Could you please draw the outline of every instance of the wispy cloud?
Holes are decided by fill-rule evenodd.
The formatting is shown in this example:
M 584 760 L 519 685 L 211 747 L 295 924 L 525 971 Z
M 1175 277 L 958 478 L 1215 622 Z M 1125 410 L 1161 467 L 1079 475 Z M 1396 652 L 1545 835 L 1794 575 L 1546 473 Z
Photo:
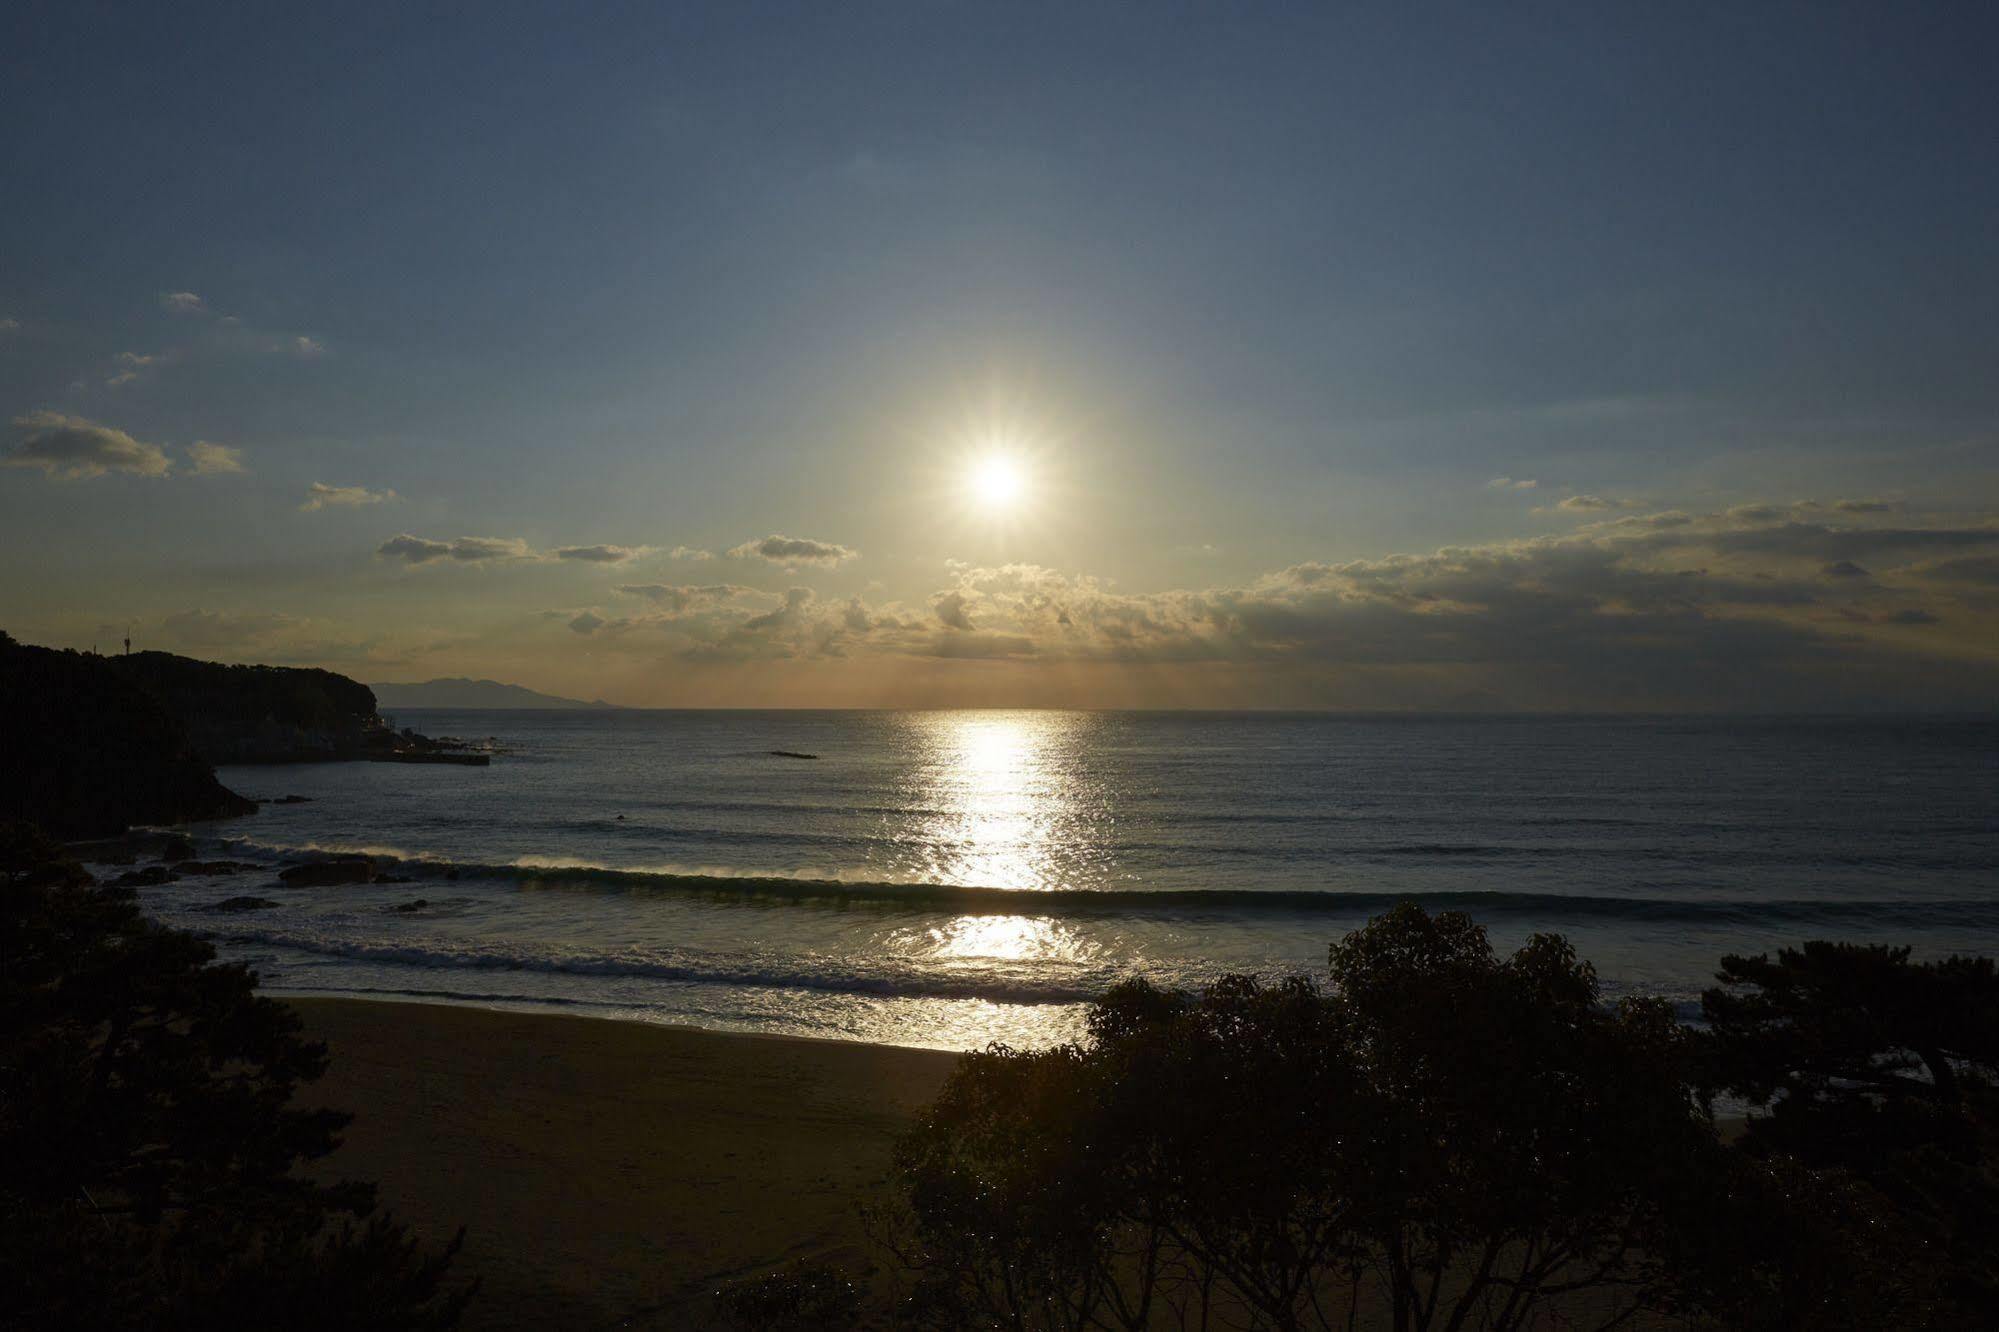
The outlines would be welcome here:
M 264 642 L 274 635 L 304 623 L 289 615 L 273 612 L 225 612 L 196 609 L 166 616 L 161 626 L 167 638 L 181 645 L 206 648 L 230 647 Z
M 1484 483 L 1487 489 L 1506 491 L 1520 491 L 1536 489 L 1539 481 L 1532 479 L 1518 479 L 1503 476 L 1494 478 Z
M 679 614 L 691 609 L 708 607 L 743 598 L 751 598 L 761 595 L 753 589 L 734 584 L 678 585 L 648 583 L 617 585 L 614 590 L 621 594 L 642 598 L 670 614 Z
M 186 290 L 173 292 L 163 292 L 158 296 L 161 307 L 171 312 L 183 314 L 199 314 L 208 312 L 208 306 L 204 299 L 196 293 Z
M 371 490 L 362 486 L 335 486 L 316 481 L 310 484 L 306 500 L 299 506 L 302 511 L 314 511 L 329 507 L 358 507 L 378 504 L 398 499 L 397 493 L 393 489 Z
M 82 418 L 48 411 L 38 411 L 15 418 L 12 424 L 21 437 L 2 461 L 8 466 L 41 468 L 51 478 L 80 479 L 100 476 L 112 471 L 155 477 L 168 475 L 172 466 L 163 448 L 139 441 L 123 431 Z
M 242 449 L 206 441 L 197 441 L 187 448 L 196 475 L 237 474 L 246 472 Z
M 152 372 L 178 359 L 178 353 L 168 352 L 143 354 L 127 351 L 113 356 L 113 371 L 102 381 L 107 388 L 120 388 L 145 378 Z
M 633 547 L 605 544 L 558 547 L 552 552 L 557 559 L 609 564 L 622 563 L 648 553 L 651 548 L 642 546 Z
M 445 540 L 434 540 L 407 534 L 398 534 L 377 548 L 378 557 L 398 560 L 413 566 L 442 561 L 477 563 L 530 559 L 534 554 L 524 539 L 466 536 Z
M 1555 510 L 1572 513 L 1581 512 L 1596 512 L 1643 507 L 1643 502 L 1629 499 L 1608 498 L 1593 494 L 1584 493 L 1565 497 L 1554 506 Z

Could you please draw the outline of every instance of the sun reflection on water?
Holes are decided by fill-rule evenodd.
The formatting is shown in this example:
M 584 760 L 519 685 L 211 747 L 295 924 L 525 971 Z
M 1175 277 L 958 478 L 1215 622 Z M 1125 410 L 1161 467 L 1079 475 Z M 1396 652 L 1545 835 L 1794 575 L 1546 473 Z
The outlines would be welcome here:
M 912 843 L 926 848 L 923 872 L 938 882 L 1031 890 L 1085 886 L 1102 841 L 1088 829 L 1101 803 L 1081 759 L 1089 719 L 1070 714 L 1035 712 L 951 712 L 915 717 L 922 760 L 912 776 L 911 804 L 927 812 L 912 831 Z
M 930 882 L 1010 889 L 1021 893 L 1020 913 L 969 913 L 893 927 L 876 936 L 877 947 L 921 970 L 1004 995 L 1059 993 L 1074 997 L 1063 1003 L 952 1003 L 898 1015 L 899 1040 L 911 1040 L 911 1027 L 922 1027 L 921 1042 L 962 1050 L 997 1039 L 1037 1046 L 1075 1038 L 1081 1022 L 1073 1000 L 1100 991 L 1110 975 L 1115 944 L 1100 929 L 1032 910 L 1038 891 L 1107 887 L 1115 869 L 1115 802 L 1091 768 L 1105 722 L 1093 715 L 1026 711 L 956 712 L 906 715 L 914 755 L 899 795 L 907 821 L 884 840 L 896 872 Z
M 968 915 L 919 931 L 908 931 L 903 938 L 936 960 L 998 961 L 1003 962 L 1051 960 L 1082 964 L 1095 960 L 1101 947 L 1060 922 L 1045 917 Z

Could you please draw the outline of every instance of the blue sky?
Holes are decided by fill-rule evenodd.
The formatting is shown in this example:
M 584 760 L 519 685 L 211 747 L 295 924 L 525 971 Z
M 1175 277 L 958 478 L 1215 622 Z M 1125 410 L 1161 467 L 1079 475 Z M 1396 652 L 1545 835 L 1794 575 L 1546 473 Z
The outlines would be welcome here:
M 469 673 L 638 702 L 1277 702 L 1329 706 L 1744 706 L 1801 696 L 1855 706 L 1991 696 L 1993 589 L 1939 558 L 1979 559 L 1999 501 L 1999 263 L 1999 22 L 1986 7 L 928 5 L 13 7 L 1 22 L 0 418 L 14 423 L 0 480 L 0 618 L 20 637 L 84 646 L 126 621 L 157 645 L 236 659 L 309 660 L 375 680 Z M 1655 604 L 1628 585 L 1562 584 L 1543 565 L 1586 551 L 1623 573 L 1800 582 L 1776 602 L 1709 590 Z M 1004 515 L 965 500 L 969 461 L 996 450 L 1018 459 L 1030 483 Z M 1506 569 L 1502 587 L 1382 590 L 1392 559 Z M 1675 615 L 1648 670 L 1595 635 L 1638 613 Z M 1814 555 L 1848 529 L 1930 534 L 1873 541 L 1861 580 Z M 774 534 L 851 552 L 810 562 L 731 554 Z M 1553 672 L 1513 661 L 1506 632 L 1573 645 Z M 1750 676 L 1715 664 L 1745 630 L 1780 637 Z M 1629 544 L 1637 519 L 1685 514 L 1676 543 Z M 1400 609 L 1402 635 L 1360 654 L 1364 619 Z M 500 541 L 428 558 L 393 539 Z M 1734 541 L 1767 526 L 1792 545 Z

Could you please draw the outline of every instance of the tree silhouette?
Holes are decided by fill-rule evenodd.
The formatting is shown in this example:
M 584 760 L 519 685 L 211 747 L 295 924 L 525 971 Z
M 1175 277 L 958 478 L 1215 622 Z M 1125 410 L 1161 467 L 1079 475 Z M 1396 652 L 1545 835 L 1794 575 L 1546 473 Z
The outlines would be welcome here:
M 1728 1158 L 1690 1089 L 1692 1038 L 1659 1002 L 1600 1003 L 1594 974 L 1558 936 L 1539 936 L 1503 960 L 1468 918 L 1401 907 L 1331 949 L 1331 987 L 1229 976 L 1194 996 L 1127 982 L 1091 1007 L 1089 1044 L 1027 1054 L 1000 1047 L 969 1057 L 898 1152 L 905 1208 L 879 1227 L 918 1276 L 909 1313 L 929 1325 L 1063 1329 L 1166 1326 L 1347 1327 L 1358 1319 L 1399 1329 L 1522 1327 L 1555 1304 L 1581 1325 L 1614 1326 L 1648 1303 L 1689 1307 L 1703 1288 L 1670 1279 L 1671 1233 L 1725 1182 Z
M 1937 1325 L 1999 1325 L 1999 1129 L 1993 1070 L 1999 1066 L 1999 982 L 1992 960 L 1956 957 L 1912 964 L 1909 949 L 1814 941 L 1776 956 L 1724 957 L 1717 987 L 1703 993 L 1703 1010 L 1712 1034 L 1708 1087 L 1754 1104 L 1743 1147 L 1758 1158 L 1792 1159 L 1808 1168 L 1835 1173 L 1877 1195 L 1874 1245 L 1896 1250 L 1895 1263 L 1873 1262 L 1874 1270 L 1896 1277 L 1921 1319 Z
M 0 1055 L 0 1321 L 9 1326 L 242 1326 L 427 1328 L 453 1326 L 470 1292 L 442 1293 L 442 1279 L 456 1245 L 432 1258 L 374 1209 L 371 1184 L 318 1184 L 293 1168 L 331 1153 L 345 1114 L 293 1107 L 294 1090 L 322 1074 L 326 1049 L 302 1039 L 296 1013 L 254 993 L 255 975 L 242 967 L 215 964 L 208 944 L 144 921 L 129 890 L 96 888 L 34 862 L 47 848 L 34 833 L 15 828 L 0 835 L 6 881 L 0 897 Z

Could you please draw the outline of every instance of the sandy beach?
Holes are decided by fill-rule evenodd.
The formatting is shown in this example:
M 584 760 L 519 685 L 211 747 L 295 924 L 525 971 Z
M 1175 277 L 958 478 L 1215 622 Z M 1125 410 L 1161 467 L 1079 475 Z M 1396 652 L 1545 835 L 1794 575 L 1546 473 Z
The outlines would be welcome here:
M 305 998 L 293 1000 L 313 1036 L 331 1047 L 331 1068 L 306 1097 L 355 1113 L 329 1173 L 378 1181 L 383 1203 L 428 1240 L 443 1244 L 462 1222 L 468 1234 L 455 1270 L 484 1282 L 466 1327 L 670 1327 L 699 1322 L 717 1285 L 801 1259 L 831 1259 L 858 1271 L 869 1260 L 855 1207 L 884 1179 L 894 1136 L 938 1090 L 954 1060 L 948 1054 L 892 1047 L 733 1034 L 576 1017 L 433 1005 Z

